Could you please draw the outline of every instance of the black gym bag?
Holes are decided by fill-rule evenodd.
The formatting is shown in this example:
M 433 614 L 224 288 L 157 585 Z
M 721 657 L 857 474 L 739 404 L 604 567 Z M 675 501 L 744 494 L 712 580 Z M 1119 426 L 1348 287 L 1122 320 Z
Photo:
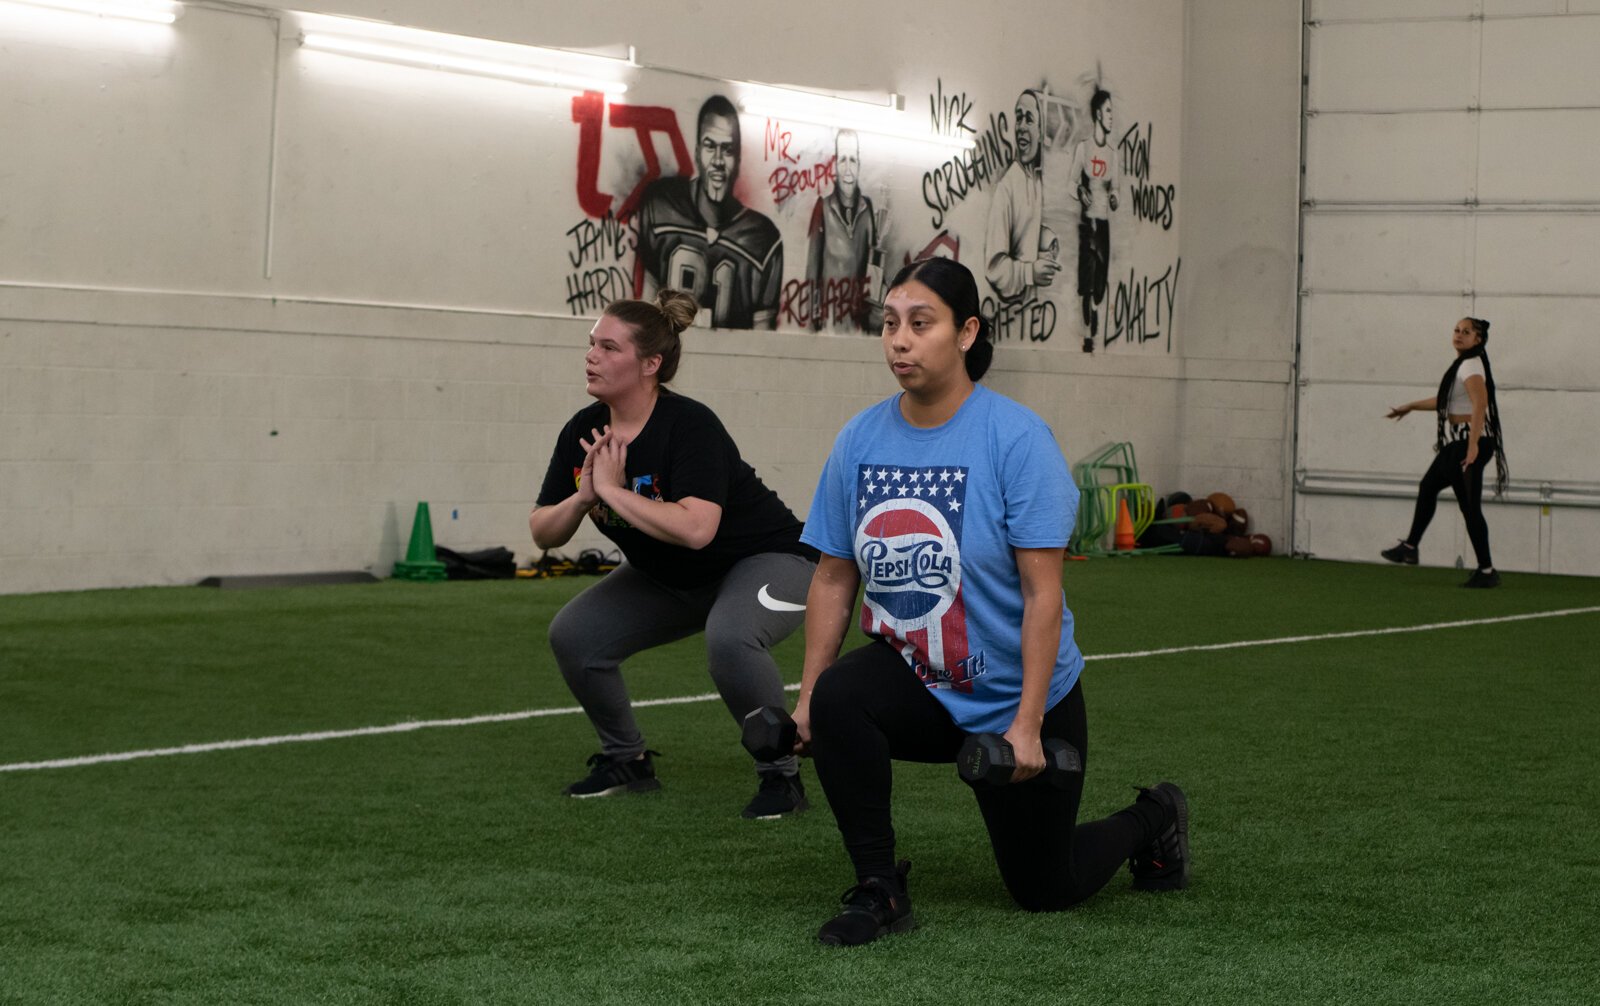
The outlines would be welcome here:
M 447 579 L 452 580 L 508 579 L 515 577 L 515 558 L 511 551 L 503 547 L 497 547 L 471 552 L 461 553 L 442 546 L 435 546 L 436 558 L 445 564 Z

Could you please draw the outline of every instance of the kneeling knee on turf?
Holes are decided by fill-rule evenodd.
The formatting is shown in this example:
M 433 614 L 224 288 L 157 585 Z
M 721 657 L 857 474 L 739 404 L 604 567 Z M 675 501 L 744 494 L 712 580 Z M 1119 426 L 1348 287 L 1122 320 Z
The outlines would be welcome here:
M 1082 893 L 1072 889 L 1060 890 L 1057 885 L 1048 883 L 1031 883 L 1025 884 L 1006 882 L 1007 889 L 1016 904 L 1025 911 L 1033 913 L 1050 913 L 1063 911 L 1071 908 L 1085 897 Z

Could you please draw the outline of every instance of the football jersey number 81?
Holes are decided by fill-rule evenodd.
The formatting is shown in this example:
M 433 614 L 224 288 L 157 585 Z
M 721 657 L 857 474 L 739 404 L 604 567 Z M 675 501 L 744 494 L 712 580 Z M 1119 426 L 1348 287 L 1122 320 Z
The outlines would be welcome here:
M 707 271 L 707 260 L 699 249 L 686 245 L 680 245 L 670 253 L 667 265 L 667 274 L 678 288 L 688 291 L 704 306 Z M 735 267 L 732 261 L 724 259 L 711 269 L 709 279 L 714 291 L 714 300 L 711 306 L 713 326 L 726 328 L 732 302 Z

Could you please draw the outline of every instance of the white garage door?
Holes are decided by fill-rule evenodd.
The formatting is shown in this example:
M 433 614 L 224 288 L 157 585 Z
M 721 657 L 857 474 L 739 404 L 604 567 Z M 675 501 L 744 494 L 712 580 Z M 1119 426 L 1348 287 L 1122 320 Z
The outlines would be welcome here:
M 1490 352 L 1504 429 L 1512 484 L 1504 497 L 1486 506 L 1496 566 L 1517 570 L 1600 575 L 1600 0 L 1309 0 L 1307 11 L 1300 337 L 1296 448 L 1295 548 L 1324 558 L 1373 559 L 1409 527 L 1416 482 L 1432 459 L 1434 419 L 1424 413 L 1396 422 L 1383 418 L 1389 406 L 1432 396 L 1453 355 L 1448 338 L 1457 319 L 1468 315 L 1491 320 Z M 1473 562 L 1462 521 L 1447 490 L 1421 549 L 1425 564 Z

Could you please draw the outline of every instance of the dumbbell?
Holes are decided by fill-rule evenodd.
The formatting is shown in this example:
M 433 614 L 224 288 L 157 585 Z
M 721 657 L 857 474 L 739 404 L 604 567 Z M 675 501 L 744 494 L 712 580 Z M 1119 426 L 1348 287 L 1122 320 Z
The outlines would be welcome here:
M 741 744 L 760 762 L 772 762 L 793 754 L 797 733 L 797 725 L 783 707 L 765 706 L 753 710 L 743 719 Z
M 957 759 L 958 772 L 964 781 L 989 785 L 1005 785 L 1010 782 L 1015 766 L 1015 751 L 1002 735 L 985 733 L 969 735 L 958 752 Z M 1042 775 L 1046 782 L 1059 788 L 1065 788 L 1072 783 L 1072 776 L 1082 774 L 1082 762 L 1078 751 L 1064 739 L 1050 738 L 1042 743 L 1046 764 Z

